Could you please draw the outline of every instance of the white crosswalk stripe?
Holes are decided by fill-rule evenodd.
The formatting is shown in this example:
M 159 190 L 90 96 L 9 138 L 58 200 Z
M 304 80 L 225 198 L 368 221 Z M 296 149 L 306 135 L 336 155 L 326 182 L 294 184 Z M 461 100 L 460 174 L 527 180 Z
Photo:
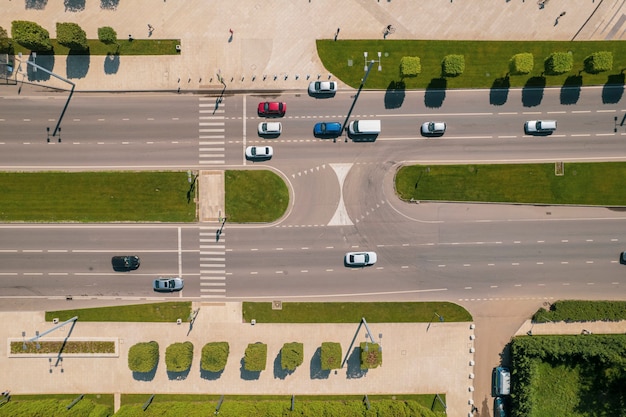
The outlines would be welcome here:
M 200 252 L 200 298 L 226 298 L 226 266 L 225 231 L 219 235 L 219 241 L 216 237 L 216 231 L 215 226 L 206 226 L 199 229 Z
M 225 159 L 224 149 L 225 139 L 225 132 L 224 99 L 216 97 L 199 97 L 199 119 L 198 123 L 199 145 L 199 164 L 203 166 L 210 165 L 225 165 Z

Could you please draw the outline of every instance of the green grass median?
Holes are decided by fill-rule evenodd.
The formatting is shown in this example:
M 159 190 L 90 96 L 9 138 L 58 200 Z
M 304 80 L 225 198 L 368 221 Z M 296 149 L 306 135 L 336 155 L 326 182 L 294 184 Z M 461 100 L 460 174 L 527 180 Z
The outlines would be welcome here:
M 626 206 L 626 196 L 623 192 L 623 180 L 626 176 L 626 162 L 607 162 L 605 163 L 521 164 L 467 165 L 420 165 L 404 166 L 397 171 L 395 180 L 397 193 L 402 200 L 494 202 L 505 203 L 544 204 L 570 204 L 600 206 Z

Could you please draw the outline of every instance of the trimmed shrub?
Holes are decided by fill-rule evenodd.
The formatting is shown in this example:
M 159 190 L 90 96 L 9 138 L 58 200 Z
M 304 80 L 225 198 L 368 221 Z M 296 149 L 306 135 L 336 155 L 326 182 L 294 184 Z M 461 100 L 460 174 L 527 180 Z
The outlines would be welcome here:
M 602 72 L 609 71 L 613 69 L 613 56 L 612 52 L 608 51 L 598 51 L 600 52 L 595 52 L 588 56 L 584 61 L 584 66 L 585 72 L 592 74 L 596 74 Z
M 303 363 L 303 344 L 298 342 L 294 342 L 290 343 L 285 343 L 281 350 L 281 368 L 289 371 L 293 371 L 299 366 Z
M 414 77 L 421 73 L 421 61 L 419 57 L 414 57 L 406 56 L 401 58 L 400 67 L 400 77 L 404 78 L 405 77 Z
M 226 365 L 229 354 L 229 346 L 228 342 L 214 342 L 205 344 L 202 350 L 201 363 L 201 369 L 205 371 L 214 372 L 219 372 L 223 371 Z
M 362 342 L 360 345 L 360 353 L 361 369 L 370 369 L 378 367 L 382 364 L 382 348 L 376 343 Z
M 98 38 L 100 42 L 107 44 L 115 44 L 117 41 L 117 34 L 115 30 L 111 27 L 105 26 L 106 27 L 102 27 L 98 28 Z
M 534 57 L 532 53 L 519 53 L 512 57 L 509 63 L 509 70 L 511 74 L 520 75 L 527 74 L 531 72 L 534 67 Z
M 11 44 L 11 40 L 8 35 L 7 31 L 2 27 L 0 25 L 0 52 L 9 52 Z
M 76 23 L 56 23 L 57 41 L 62 45 L 72 50 L 76 50 L 83 51 L 88 49 L 89 47 L 85 31 Z
M 190 369 L 193 358 L 193 344 L 188 341 L 181 343 L 174 343 L 167 347 L 165 355 L 166 368 L 168 372 L 183 372 Z
M 573 66 L 573 54 L 566 52 L 553 52 L 544 62 L 544 66 L 546 74 L 551 75 L 558 75 L 566 73 L 572 70 Z
M 338 369 L 341 367 L 342 355 L 342 349 L 340 343 L 332 342 L 323 342 L 321 346 L 321 369 L 324 370 Z
M 460 75 L 464 72 L 465 68 L 465 63 L 463 55 L 457 55 L 453 54 L 445 56 L 442 62 L 442 75 L 445 77 L 455 77 Z
M 267 345 L 260 342 L 258 342 L 253 344 L 249 344 L 245 351 L 244 362 L 244 369 L 248 371 L 259 372 L 265 370 L 266 366 L 267 358 Z
M 13 40 L 19 44 L 32 51 L 50 51 L 52 48 L 48 31 L 36 23 L 28 21 L 13 21 L 12 23 L 11 32 Z
M 157 342 L 151 341 L 152 342 L 138 343 L 130 347 L 128 355 L 128 365 L 130 370 L 134 372 L 140 372 L 144 373 L 151 372 L 157 365 L 159 358 L 159 346 Z
M 563 300 L 551 304 L 549 311 L 542 308 L 532 316 L 533 321 L 538 323 L 563 321 L 568 322 L 609 321 L 617 321 L 626 320 L 626 301 L 598 301 L 576 300 Z

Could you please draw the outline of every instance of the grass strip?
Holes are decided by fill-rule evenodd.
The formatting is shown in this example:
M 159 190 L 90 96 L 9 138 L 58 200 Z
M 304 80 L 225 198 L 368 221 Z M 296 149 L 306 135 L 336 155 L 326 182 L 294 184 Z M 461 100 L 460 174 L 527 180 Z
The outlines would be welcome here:
M 415 165 L 402 167 L 397 171 L 395 181 L 396 191 L 400 198 L 406 201 L 417 200 L 491 202 L 537 204 L 570 204 L 600 206 L 626 206 L 626 195 L 622 191 L 622 179 L 626 177 L 626 162 L 604 162 L 602 163 L 564 163 L 564 175 L 556 175 L 555 164 L 504 164 L 482 165 Z
M 55 55 L 59 56 L 72 55 L 114 55 L 128 56 L 139 55 L 149 56 L 166 55 L 177 55 L 181 53 L 176 50 L 176 46 L 181 44 L 180 39 L 133 39 L 133 42 L 126 39 L 118 39 L 118 44 L 105 44 L 96 39 L 88 39 L 89 50 L 85 51 L 72 51 L 68 48 L 58 43 L 56 39 L 51 39 L 52 51 L 46 52 L 37 52 L 38 59 L 42 56 Z M 11 54 L 16 55 L 20 52 L 25 55 L 29 55 L 32 51 L 16 43 L 13 43 L 14 50 Z
M 196 206 L 193 195 L 188 195 L 191 189 L 185 172 L 0 172 L 0 190 L 3 200 L 0 210 L 0 221 L 5 222 L 25 221 L 30 222 L 191 222 L 196 221 Z
M 253 319 L 260 323 L 359 323 L 363 317 L 370 323 L 391 323 L 428 322 L 441 320 L 451 322 L 460 322 L 471 321 L 472 317 L 469 312 L 459 305 L 447 302 L 356 302 L 340 303 L 308 302 L 282 303 L 282 310 L 273 310 L 271 302 L 243 302 L 243 316 L 245 323 Z
M 49 311 L 45 313 L 46 321 L 52 321 L 55 317 L 61 321 L 65 321 L 77 315 L 79 321 L 108 322 L 174 322 L 179 318 L 184 321 L 188 321 L 191 311 L 191 302 L 167 302 L 165 303 L 156 303 L 94 308 L 53 311 Z
M 249 222 L 272 222 L 277 220 L 286 213 L 289 202 L 289 192 L 283 179 L 270 170 L 228 170 L 225 174 L 225 207 L 227 220 L 238 223 Z

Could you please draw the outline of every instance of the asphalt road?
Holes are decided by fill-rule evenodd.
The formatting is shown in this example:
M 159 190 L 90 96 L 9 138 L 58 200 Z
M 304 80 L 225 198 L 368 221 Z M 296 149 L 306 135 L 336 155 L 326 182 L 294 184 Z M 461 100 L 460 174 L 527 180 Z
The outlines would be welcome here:
M 623 233 L 624 212 L 600 208 L 583 208 L 400 203 L 393 195 L 393 173 L 402 160 L 426 163 L 597 160 L 623 160 L 623 114 L 619 100 L 623 91 L 599 87 L 580 89 L 510 90 L 505 94 L 487 90 L 432 92 L 362 92 L 350 118 L 381 118 L 383 130 L 375 142 L 313 138 L 312 127 L 317 121 L 344 121 L 355 93 L 341 92 L 331 99 L 315 99 L 302 92 L 273 95 L 224 96 L 222 103 L 209 96 L 168 94 L 110 95 L 74 95 L 64 114 L 60 144 L 55 136 L 48 143 L 46 126 L 53 131 L 68 95 L 35 93 L 1 99 L 0 165 L 4 170 L 97 169 L 185 169 L 255 167 L 271 167 L 283 175 L 295 197 L 288 216 L 274 225 L 227 225 L 219 242 L 215 242 L 213 226 L 189 225 L 3 225 L 0 256 L 4 266 L 0 279 L 4 296 L 60 296 L 65 295 L 154 297 L 149 284 L 155 275 L 183 275 L 186 279 L 185 297 L 282 298 L 319 298 L 450 299 L 455 300 L 513 297 L 613 297 L 622 282 L 617 256 L 626 237 Z M 266 100 L 283 100 L 288 104 L 281 137 L 273 139 L 260 138 L 257 133 L 257 103 Z M 343 266 L 343 253 L 352 250 L 377 250 L 380 262 L 367 269 L 350 269 Z M 523 121 L 536 118 L 555 118 L 560 128 L 550 137 L 524 136 Z M 109 265 L 111 255 L 134 253 L 142 257 L 141 269 L 127 274 L 114 273 Z M 243 160 L 243 149 L 250 144 L 272 144 L 276 157 L 261 164 Z M 211 262 L 225 275 L 224 292 L 207 292 L 202 273 Z M 443 120 L 449 125 L 445 137 L 421 138 L 418 125 L 427 120 Z M 204 259 L 200 246 L 207 241 L 219 246 L 216 253 Z

